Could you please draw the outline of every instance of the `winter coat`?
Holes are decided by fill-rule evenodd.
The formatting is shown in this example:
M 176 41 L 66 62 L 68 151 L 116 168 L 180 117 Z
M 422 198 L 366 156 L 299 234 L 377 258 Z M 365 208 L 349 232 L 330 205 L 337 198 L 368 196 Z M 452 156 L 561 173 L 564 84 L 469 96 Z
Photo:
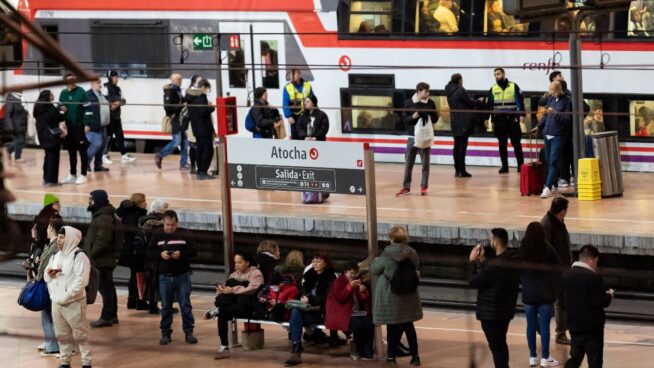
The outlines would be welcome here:
M 545 114 L 544 118 L 539 122 L 538 127 L 544 136 L 550 135 L 551 136 L 567 136 L 572 131 L 571 127 L 572 123 L 572 105 L 570 97 L 564 95 L 557 99 L 553 96 L 550 97 L 546 105 L 546 109 L 552 107 L 558 113 L 554 114 Z
M 571 243 L 569 234 L 566 225 L 555 216 L 555 215 L 548 211 L 548 213 L 542 218 L 541 223 L 545 230 L 546 239 L 555 249 L 562 264 L 568 266 L 572 264 Z
M 115 208 L 110 204 L 96 210 L 92 215 L 92 220 L 86 235 L 84 245 L 84 250 L 89 257 L 93 266 L 97 268 L 116 268 L 116 262 L 115 235 L 114 233 L 115 223 Z
M 180 114 L 183 107 L 183 100 L 182 96 L 181 89 L 175 85 L 170 83 L 163 86 L 164 98 L 164 108 L 166 116 L 171 117 L 172 129 L 172 134 L 176 134 L 180 133 L 181 128 L 180 123 Z
M 51 258 L 45 271 L 44 278 L 47 284 L 51 301 L 55 304 L 64 306 L 77 301 L 84 301 L 86 297 L 85 287 L 89 284 L 90 262 L 87 256 L 82 252 L 75 254 L 81 241 L 82 235 L 80 231 L 74 228 L 65 225 L 64 228 L 66 233 L 64 246 L 62 250 L 57 253 Z M 62 269 L 55 277 L 51 277 L 47 271 L 52 269 Z
M 321 307 L 321 311 L 324 313 L 325 304 L 332 285 L 336 277 L 333 268 L 328 268 L 319 274 L 312 268 L 303 275 L 302 291 L 302 295 L 307 297 L 310 305 Z
M 373 319 L 375 324 L 398 324 L 417 321 L 423 318 L 423 314 L 418 290 L 413 293 L 403 294 L 396 294 L 391 290 L 390 281 L 399 266 L 399 262 L 409 260 L 414 264 L 417 270 L 419 263 L 419 259 L 416 251 L 411 247 L 405 244 L 391 244 L 385 248 L 383 253 L 373 261 L 371 269 L 372 274 L 378 276 L 377 282 L 373 294 Z
M 359 303 L 359 310 L 363 311 L 370 312 L 370 295 L 367 289 L 363 292 L 352 287 L 347 277 L 342 273 L 334 282 L 327 299 L 325 318 L 325 327 L 331 330 L 335 330 L 348 331 L 350 322 L 352 316 L 355 294 Z
M 261 272 L 263 274 L 264 280 L 265 285 L 268 285 L 268 281 L 275 268 L 279 264 L 279 260 L 275 258 L 270 253 L 266 252 L 261 252 L 256 254 L 255 260 L 255 264 L 256 262 L 258 268 Z
M 159 274 L 175 276 L 190 272 L 190 260 L 197 255 L 197 250 L 193 239 L 188 230 L 182 228 L 178 228 L 174 233 L 167 233 L 163 231 L 159 231 L 152 236 L 148 243 L 147 250 L 147 255 L 150 260 L 156 260 L 157 264 L 156 268 Z M 172 259 L 166 260 L 160 257 L 163 251 L 170 251 L 168 252 L 180 251 L 181 255 L 179 259 Z
M 67 127 L 83 127 L 87 122 L 85 115 L 86 110 L 90 105 L 88 101 L 87 95 L 83 88 L 75 86 L 73 90 L 63 89 L 60 94 L 59 102 L 66 106 L 67 110 L 65 114 L 65 119 Z
M 307 110 L 301 115 L 296 123 L 297 127 L 298 136 L 301 141 L 308 137 L 315 137 L 319 141 L 325 141 L 329 128 L 329 119 L 325 112 L 316 108 L 312 110 Z M 308 131 L 312 120 L 313 120 L 313 125 L 311 133 L 310 135 Z
M 114 110 L 110 110 L 110 119 L 113 121 L 121 119 L 121 106 L 125 105 L 127 101 L 123 98 L 121 89 L 118 85 L 108 82 L 104 84 L 107 92 L 107 98 L 109 103 L 120 102 L 120 105 Z
M 289 300 L 295 300 L 300 292 L 294 282 L 289 284 L 285 283 L 282 286 L 277 292 L 270 288 L 268 294 L 268 303 L 267 307 L 270 312 L 272 312 L 272 319 L 276 321 L 289 321 L 291 310 L 285 308 L 285 306 Z M 277 301 L 273 306 L 272 301 Z
M 507 321 L 514 318 L 517 300 L 520 275 L 517 265 L 517 258 L 515 249 L 508 248 L 505 252 L 496 257 L 488 259 L 483 263 L 476 263 L 471 268 L 469 280 L 469 284 L 473 287 L 478 289 L 477 299 L 476 314 L 477 319 L 481 321 Z
M 102 132 L 103 128 L 109 125 L 110 119 L 110 108 L 107 99 L 103 96 L 98 97 L 93 89 L 90 89 L 86 92 L 88 101 L 91 103 L 85 113 L 87 119 L 88 125 L 93 132 Z
M 430 118 L 433 125 L 438 120 L 435 103 L 430 98 L 425 102 L 419 100 L 416 92 L 410 99 L 406 100 L 404 106 L 405 110 L 402 114 L 402 120 L 405 126 L 407 134 L 413 137 L 415 126 L 421 117 L 425 123 Z M 420 116 L 414 120 L 413 116 L 414 112 L 418 112 Z
M 537 263 L 541 266 L 546 267 L 550 270 L 542 270 L 530 269 L 529 265 L 523 270 L 521 278 L 522 284 L 522 300 L 523 304 L 535 305 L 548 304 L 552 304 L 556 299 L 556 282 L 558 278 L 558 272 L 555 271 L 560 264 L 560 260 L 555 250 L 551 245 L 547 245 L 543 258 Z
M 55 237 L 50 243 L 45 246 L 41 255 L 40 263 L 37 272 L 35 280 L 39 281 L 44 279 L 45 271 L 48 265 L 51 258 L 59 251 L 57 243 L 57 238 Z
M 274 124 L 280 117 L 279 113 L 276 109 L 269 107 L 268 101 L 260 100 L 260 99 L 254 101 L 253 107 L 249 110 L 256 127 L 257 132 L 261 135 L 261 138 L 273 138 Z
M 160 231 L 163 227 L 163 215 L 159 213 L 151 213 L 139 219 L 138 224 L 139 230 L 132 240 L 132 245 L 135 257 L 138 259 L 142 258 L 144 264 L 140 265 L 135 261 L 134 267 L 139 271 L 142 266 L 142 270 L 156 275 L 159 256 L 157 253 L 157 258 L 148 258 L 147 251 L 148 244 L 154 233 Z
M 52 149 L 61 147 L 62 140 L 60 136 L 52 134 L 51 129 L 59 128 L 59 123 L 65 121 L 65 113 L 50 103 L 44 103 L 35 105 L 33 113 L 36 120 L 36 125 L 37 133 L 41 147 L 45 149 Z
M 229 279 L 234 279 L 240 281 L 248 281 L 248 286 L 233 286 L 232 289 L 233 293 L 237 295 L 252 295 L 258 292 L 264 285 L 264 277 L 261 271 L 256 267 L 252 266 L 244 273 L 237 271 L 230 274 Z
M 124 200 L 120 205 L 115 214 L 120 220 L 124 237 L 123 249 L 121 255 L 129 255 L 129 257 L 125 259 L 131 267 L 139 267 L 136 269 L 141 270 L 143 266 L 145 251 L 140 252 L 137 255 L 134 248 L 134 239 L 138 233 L 139 219 L 147 215 L 147 210 L 146 210 L 135 205 L 128 200 Z
M 451 110 L 451 125 L 453 137 L 460 137 L 472 135 L 475 125 L 480 122 L 480 117 L 478 113 L 470 112 L 459 112 L 453 110 L 466 110 L 483 109 L 486 105 L 482 102 L 471 98 L 464 87 L 459 84 L 450 82 L 445 87 L 445 92 L 447 96 L 447 102 Z
M 22 95 L 18 93 L 13 92 L 8 94 L 6 98 L 5 109 L 4 125 L 3 127 L 7 132 L 15 134 L 25 134 L 27 130 L 28 117 L 28 113 L 23 104 L 22 99 Z
M 185 99 L 188 105 L 188 109 L 189 117 L 193 133 L 196 138 L 210 138 L 215 136 L 215 130 L 212 121 L 212 114 L 215 110 L 215 106 L 209 106 L 208 103 L 207 95 L 198 89 L 188 89 Z
M 610 305 L 612 298 L 605 290 L 602 277 L 592 270 L 587 268 L 580 262 L 575 262 L 572 267 L 564 272 L 562 279 L 563 294 L 562 303 L 566 311 L 567 317 L 567 322 L 569 330 L 575 332 L 599 332 L 604 328 L 605 320 L 605 314 L 604 309 Z

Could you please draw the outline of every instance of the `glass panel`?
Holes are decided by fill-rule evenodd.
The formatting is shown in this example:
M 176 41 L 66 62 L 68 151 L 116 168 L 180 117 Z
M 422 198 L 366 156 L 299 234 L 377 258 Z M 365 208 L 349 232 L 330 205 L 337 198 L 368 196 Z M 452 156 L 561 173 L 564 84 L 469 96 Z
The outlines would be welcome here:
M 383 14 L 351 14 L 350 19 L 350 33 L 388 33 L 391 28 L 391 16 Z
M 628 18 L 627 35 L 630 37 L 654 37 L 654 1 L 648 1 L 640 0 L 638 1 L 632 1 L 628 14 Z
M 263 81 L 263 87 L 277 89 L 279 88 L 278 54 L 278 44 L 276 40 L 260 41 L 261 55 L 261 62 L 263 65 L 262 75 Z
M 630 118 L 631 136 L 642 137 L 654 137 L 654 101 L 648 100 L 649 101 L 639 100 L 634 101 L 632 100 L 629 107 L 630 113 Z
M 245 54 L 243 48 L 229 50 L 228 54 L 229 84 L 231 88 L 245 88 L 246 86 Z
M 435 104 L 438 117 L 437 121 L 433 123 L 433 127 L 435 131 L 451 131 L 450 109 L 447 100 L 447 96 L 430 96 L 430 98 Z
M 596 15 L 589 15 L 585 17 L 582 21 L 580 25 L 580 29 L 583 37 L 590 37 L 598 35 L 600 32 L 604 33 L 605 38 L 608 34 L 610 23 L 610 18 L 609 14 L 600 14 Z
M 357 12 L 390 12 L 392 8 L 391 5 L 391 1 L 378 1 L 374 2 L 368 1 L 352 1 L 351 11 L 352 13 Z
M 419 5 L 415 15 L 416 23 L 416 32 L 425 33 L 454 33 L 459 31 L 459 26 L 461 10 L 460 0 L 422 0 Z
M 527 23 L 518 23 L 513 16 L 508 15 L 503 12 L 503 0 L 486 0 L 484 31 L 490 34 L 508 34 L 523 33 L 528 30 L 529 24 Z
M 392 100 L 392 96 L 372 96 L 352 95 L 352 131 L 371 130 L 385 130 L 389 131 L 396 130 L 403 130 L 403 126 L 399 115 L 394 112 Z M 343 130 L 346 131 L 346 126 Z
M 606 131 L 604 119 L 604 112 L 603 101 L 598 99 L 588 99 L 584 101 L 590 108 L 588 115 L 584 118 L 584 127 L 585 135 L 589 135 L 593 133 L 598 133 Z

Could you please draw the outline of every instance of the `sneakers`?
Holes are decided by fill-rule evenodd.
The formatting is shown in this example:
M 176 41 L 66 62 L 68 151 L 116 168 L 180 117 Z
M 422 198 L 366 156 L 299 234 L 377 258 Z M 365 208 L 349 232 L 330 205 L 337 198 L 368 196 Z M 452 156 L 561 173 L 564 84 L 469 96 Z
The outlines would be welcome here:
M 113 325 L 112 321 L 102 320 L 104 319 L 98 319 L 98 320 L 91 322 L 90 325 L 93 328 L 98 328 L 109 327 L 113 326 Z
M 217 317 L 219 313 L 219 308 L 217 307 L 215 307 L 205 313 L 204 318 L 205 320 L 209 320 Z
M 229 347 L 221 345 L 218 351 L 214 356 L 214 359 L 218 360 L 228 358 L 230 353 Z
M 185 342 L 189 344 L 196 344 L 198 343 L 198 339 L 191 333 L 187 333 L 189 334 L 185 334 Z
M 62 184 L 74 184 L 76 181 L 76 177 L 72 175 L 68 175 L 62 180 Z
M 171 339 L 170 335 L 162 335 L 159 342 L 160 345 L 167 345 L 171 343 Z
M 565 188 L 569 187 L 570 184 L 566 180 L 562 179 L 559 179 L 558 182 L 558 187 Z
M 423 196 L 427 195 L 428 192 L 427 191 L 428 188 L 425 186 L 421 186 L 421 195 Z
M 557 344 L 564 345 L 570 345 L 571 341 L 570 340 L 565 333 L 560 333 L 558 334 L 557 335 L 555 341 Z
M 200 180 L 211 180 L 218 179 L 216 178 L 218 177 L 214 176 L 204 173 L 198 173 L 197 175 L 197 179 Z
M 538 357 L 530 357 L 529 360 L 529 365 L 530 367 L 534 367 L 538 366 L 539 362 Z
M 59 351 L 52 352 L 42 351 L 40 354 L 41 357 L 58 357 L 60 353 Z
M 179 168 L 180 171 L 189 171 L 190 169 L 190 165 L 186 164 L 185 165 L 181 165 Z
M 541 359 L 540 363 L 540 367 L 554 367 L 559 365 L 559 362 L 553 358 L 551 357 L 547 358 L 549 359 Z
M 37 350 L 40 351 L 44 351 L 45 349 L 45 343 L 40 344 L 42 345 L 37 346 Z
M 113 164 L 113 161 L 111 161 L 109 155 L 103 155 L 102 158 L 102 163 L 106 165 L 110 165 Z
M 76 180 L 75 183 L 77 185 L 82 185 L 87 183 L 87 179 L 85 175 L 79 175 Z
M 156 166 L 160 171 L 162 167 L 162 158 L 160 154 L 159 153 L 155 153 L 154 156 L 154 161 Z
M 542 198 L 548 198 L 552 196 L 553 194 L 549 187 L 544 187 L 542 192 L 540 196 Z
M 399 192 L 396 193 L 396 197 L 401 197 L 403 196 L 410 195 L 410 189 L 406 188 L 402 188 Z
M 122 155 L 122 163 L 131 163 L 137 160 L 135 158 L 129 154 L 125 153 L 127 154 Z

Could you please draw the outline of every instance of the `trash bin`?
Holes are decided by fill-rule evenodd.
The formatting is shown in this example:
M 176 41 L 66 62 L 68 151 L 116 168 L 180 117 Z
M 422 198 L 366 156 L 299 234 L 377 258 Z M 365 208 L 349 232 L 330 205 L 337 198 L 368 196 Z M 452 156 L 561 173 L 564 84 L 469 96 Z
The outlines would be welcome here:
M 602 197 L 622 196 L 624 190 L 618 134 L 617 130 L 592 134 L 593 146 L 595 157 L 599 159 L 602 193 Z

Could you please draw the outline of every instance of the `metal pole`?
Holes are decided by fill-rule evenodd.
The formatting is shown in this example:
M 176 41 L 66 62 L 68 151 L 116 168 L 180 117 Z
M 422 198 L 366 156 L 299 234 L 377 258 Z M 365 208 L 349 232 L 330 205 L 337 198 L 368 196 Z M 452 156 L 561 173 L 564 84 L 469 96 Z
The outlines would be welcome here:
M 579 159 L 584 157 L 584 148 L 583 113 L 583 95 L 582 72 L 582 54 L 581 39 L 579 35 L 580 27 L 580 13 L 572 16 L 572 22 L 573 28 L 569 35 L 569 54 L 571 66 L 571 84 L 573 116 L 573 157 L 574 173 L 575 182 L 578 182 L 578 165 Z M 577 192 L 575 186 L 575 196 Z
M 379 255 L 379 250 L 377 228 L 377 215 L 376 192 L 375 174 L 374 153 L 370 148 L 369 143 L 364 143 L 364 166 L 365 170 L 366 202 L 367 224 L 369 270 L 371 285 L 371 291 L 374 292 L 377 279 L 372 273 L 372 261 Z M 376 325 L 374 334 L 375 338 L 374 344 L 375 348 L 375 355 L 379 360 L 384 356 L 383 352 L 382 329 L 380 325 Z
M 216 58 L 217 68 L 216 81 L 216 85 L 215 89 L 217 97 L 222 97 L 223 93 L 222 78 L 222 59 L 221 40 L 221 36 L 220 32 L 217 36 L 217 45 L 213 46 L 216 48 Z
M 218 167 L 221 178 L 221 191 L 222 213 L 223 240 L 225 264 L 225 280 L 229 277 L 230 273 L 233 268 L 234 249 L 232 215 L 231 190 L 229 180 L 227 150 L 227 141 L 226 136 L 219 136 L 218 152 L 219 160 Z

